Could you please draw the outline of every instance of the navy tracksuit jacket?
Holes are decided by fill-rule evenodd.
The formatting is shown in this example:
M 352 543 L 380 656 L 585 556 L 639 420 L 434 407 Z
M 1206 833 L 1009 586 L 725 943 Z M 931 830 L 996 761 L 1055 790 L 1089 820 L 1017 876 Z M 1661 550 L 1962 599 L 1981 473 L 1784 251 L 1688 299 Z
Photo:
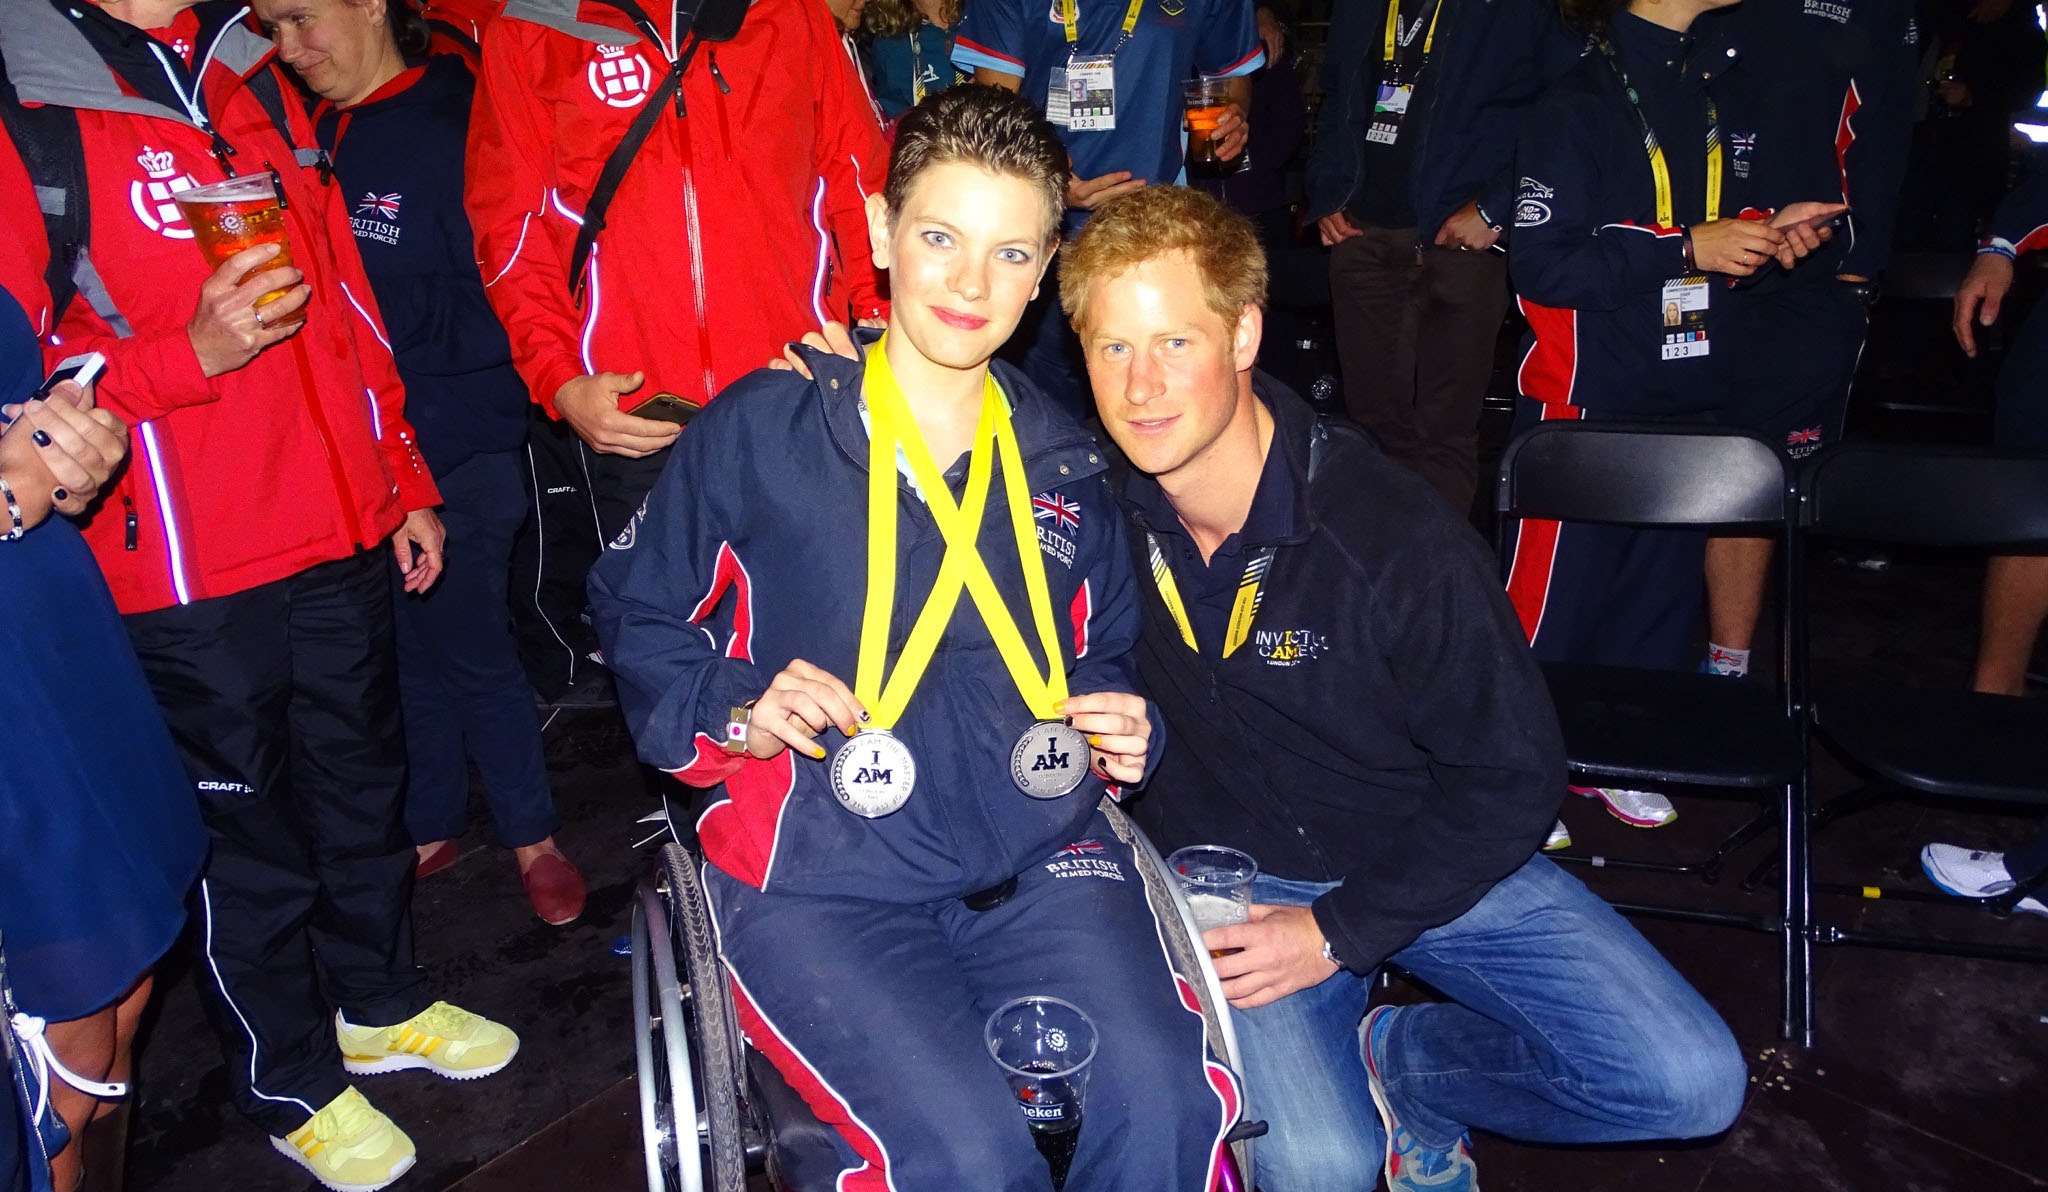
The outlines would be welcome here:
M 1511 276 L 1531 329 L 1518 373 L 1518 426 L 1556 419 L 1699 422 L 1717 407 L 1709 361 L 1727 349 L 1716 323 L 1726 302 L 1724 286 L 1709 284 L 1709 355 L 1662 360 L 1664 283 L 1685 276 L 1682 227 L 1658 224 L 1652 175 L 1641 129 L 1614 71 L 1598 51 L 1590 51 L 1535 104 L 1522 126 Z M 1688 666 L 1700 607 L 1703 539 L 1697 534 L 1533 521 L 1521 524 L 1507 588 L 1539 659 L 1668 669 Z M 1669 163 L 1675 224 L 1697 223 L 1705 217 L 1708 93 L 1732 58 L 1625 12 L 1614 18 L 1609 36 Z M 1733 192 L 1724 189 L 1721 215 L 1734 216 Z
M 1564 30 L 1553 5 L 1542 0 L 1443 0 L 1434 54 L 1417 84 L 1415 104 L 1401 135 L 1415 138 L 1411 183 L 1419 236 L 1426 244 L 1452 213 L 1474 200 L 1493 223 L 1507 224 L 1515 196 L 1515 147 L 1522 110 L 1569 65 L 1583 40 Z M 1306 166 L 1309 218 L 1314 220 L 1345 209 L 1364 186 L 1360 152 L 1383 67 L 1386 0 L 1374 0 L 1370 17 L 1333 21 L 1324 60 L 1325 99 L 1315 149 Z
M 1774 209 L 1799 200 L 1844 201 L 1853 207 L 1846 225 L 1827 246 L 1789 271 L 1774 267 L 1728 293 L 1724 324 L 1728 341 L 1740 348 L 1712 358 L 1728 423 L 1763 435 L 1797 459 L 1839 439 L 1866 330 L 1865 287 L 1836 280 L 1839 273 L 1876 280 L 1887 264 L 1916 105 L 1920 95 L 1911 0 L 1815 0 L 1809 3 L 1744 4 L 1700 19 L 1701 37 L 1734 45 L 1738 60 L 1717 85 L 1730 157 L 1730 185 L 1743 207 Z
M 869 820 L 841 808 L 829 789 L 828 764 L 786 751 L 764 762 L 720 750 L 731 707 L 757 698 L 794 658 L 853 681 L 866 583 L 867 435 L 860 406 L 861 364 L 813 352 L 814 381 L 763 369 L 730 386 L 682 436 L 643 511 L 592 570 L 593 618 L 642 758 L 699 787 L 717 787 L 697 823 L 716 926 L 745 1032 L 842 1138 L 846 1189 L 1036 1189 L 1050 1186 L 1013 1096 L 979 1040 L 983 1019 L 1007 998 L 1042 992 L 1067 997 L 1096 1019 L 1102 1038 L 1069 1187 L 1074 1192 L 1205 1188 L 1209 1164 L 1240 1103 L 1232 1078 L 1205 1059 L 1200 1022 L 1169 970 L 1137 873 L 1096 807 L 1105 785 L 1093 774 L 1069 796 L 1042 802 L 1019 792 L 1007 772 L 1011 745 L 1032 720 L 972 603 L 963 599 L 895 732 L 917 759 L 917 784 L 906 807 Z M 1010 368 L 999 367 L 1033 495 L 1037 544 L 1060 629 L 1061 664 L 1073 693 L 1134 690 L 1130 653 L 1141 623 L 1122 525 L 1094 441 Z M 940 567 L 944 543 L 923 501 L 899 481 L 900 536 L 891 656 L 900 648 Z M 1018 554 L 996 477 L 979 538 L 981 554 L 1036 652 Z M 1003 906 L 977 914 L 959 900 L 1016 876 L 1019 888 Z M 831 731 L 818 739 L 830 751 L 844 739 Z M 946 475 L 957 493 L 965 462 Z

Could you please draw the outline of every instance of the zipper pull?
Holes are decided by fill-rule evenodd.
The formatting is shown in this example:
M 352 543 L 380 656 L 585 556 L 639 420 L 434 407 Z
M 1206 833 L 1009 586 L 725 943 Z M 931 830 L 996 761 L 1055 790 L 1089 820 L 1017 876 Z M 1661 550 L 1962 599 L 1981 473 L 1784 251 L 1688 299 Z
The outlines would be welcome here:
M 271 162 L 266 161 L 264 164 L 270 175 L 274 190 L 278 198 L 278 205 L 280 210 L 289 210 L 290 206 L 281 175 Z
M 124 510 L 124 549 L 131 552 L 138 550 L 139 521 L 132 497 L 124 493 L 122 499 Z
M 231 177 L 235 175 L 235 171 L 229 159 L 236 155 L 237 151 L 217 130 L 209 130 L 212 138 L 211 151 L 225 174 Z
M 673 105 L 677 117 L 682 118 L 686 117 L 684 89 L 682 78 L 678 75 L 677 84 L 673 99 Z
M 722 94 L 731 95 L 731 89 L 720 71 L 717 63 L 715 49 L 709 54 L 709 66 L 710 72 Z

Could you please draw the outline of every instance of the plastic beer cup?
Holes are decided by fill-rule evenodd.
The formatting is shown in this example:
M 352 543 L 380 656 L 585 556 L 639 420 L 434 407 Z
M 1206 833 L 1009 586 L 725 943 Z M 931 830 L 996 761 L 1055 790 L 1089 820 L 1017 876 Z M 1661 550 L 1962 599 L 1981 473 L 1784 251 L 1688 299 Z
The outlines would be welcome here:
M 1216 845 L 1196 845 L 1177 850 L 1167 858 L 1167 868 L 1185 893 L 1198 930 L 1206 932 L 1214 928 L 1248 922 L 1252 897 L 1252 884 L 1258 872 L 1256 862 L 1248 855 L 1238 850 Z M 1227 953 L 1211 949 L 1211 959 Z
M 1214 176 L 1231 173 L 1241 164 L 1241 157 L 1227 160 L 1219 157 L 1216 151 L 1216 126 L 1229 104 L 1227 80 L 1197 77 L 1183 82 L 1184 113 L 1188 131 L 1186 161 L 1189 174 L 1197 176 Z
M 173 195 L 208 263 L 215 268 L 240 251 L 263 244 L 275 243 L 281 247 L 277 256 L 250 274 L 293 265 L 282 208 L 271 173 L 238 176 L 218 183 L 185 189 Z M 289 327 L 303 323 L 306 311 L 303 307 L 270 326 Z M 288 294 L 290 286 L 265 293 L 256 303 L 258 309 Z
M 1048 1165 L 1055 1190 L 1064 1188 L 1081 1127 L 1084 1095 L 1089 1066 L 1098 1048 L 1096 1028 L 1087 1014 L 1065 999 L 1041 995 L 1013 999 L 996 1010 L 985 1023 L 985 1041 L 990 1054 L 1009 1080 L 1036 1145 Z

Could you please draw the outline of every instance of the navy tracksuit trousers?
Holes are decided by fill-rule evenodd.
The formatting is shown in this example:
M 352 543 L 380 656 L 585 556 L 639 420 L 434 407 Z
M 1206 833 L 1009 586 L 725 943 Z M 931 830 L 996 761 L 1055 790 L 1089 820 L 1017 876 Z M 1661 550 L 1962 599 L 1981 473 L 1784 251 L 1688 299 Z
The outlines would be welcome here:
M 1509 529 L 1511 555 L 1507 590 L 1538 660 L 1652 669 L 1690 670 L 1698 660 L 1698 627 L 1704 603 L 1704 553 L 1706 536 L 1703 532 L 1531 520 Z M 1648 421 L 1643 419 L 1605 419 L 1590 410 L 1518 399 L 1514 429 L 1517 433 L 1541 420 Z
M 477 454 L 436 479 L 444 501 L 440 515 L 447 532 L 444 570 L 437 583 L 424 594 L 405 593 L 394 563 L 394 601 L 405 740 L 410 765 L 405 818 L 412 840 L 420 845 L 461 836 L 468 827 L 468 764 L 474 762 L 481 778 L 500 846 L 514 849 L 550 837 L 560 824 L 549 785 L 533 695 L 511 631 L 507 588 L 514 537 L 528 514 L 519 452 Z
M 977 913 L 958 900 L 920 904 L 764 893 L 709 866 L 704 869 L 713 918 L 744 1033 L 839 1136 L 844 1172 L 836 1186 L 844 1192 L 1046 1192 L 1051 1182 L 1014 1095 L 983 1044 L 983 1023 L 1004 1001 L 1032 994 L 1059 995 L 1083 1009 L 1097 1026 L 1100 1047 L 1089 1069 L 1078 1147 L 1066 1186 L 1068 1192 L 1200 1192 L 1210 1186 L 1215 1155 L 1242 1102 L 1233 1078 L 1206 1054 L 1200 1015 L 1172 972 L 1130 852 L 1098 812 L 1078 839 L 1020 873 L 1016 893 L 999 907 Z

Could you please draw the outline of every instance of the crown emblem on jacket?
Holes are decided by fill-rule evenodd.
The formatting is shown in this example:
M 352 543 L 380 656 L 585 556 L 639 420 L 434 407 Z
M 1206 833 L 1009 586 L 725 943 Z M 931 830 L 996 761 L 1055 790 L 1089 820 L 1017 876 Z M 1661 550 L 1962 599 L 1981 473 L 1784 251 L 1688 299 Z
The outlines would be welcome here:
M 598 44 L 596 48 L 598 53 L 601 57 L 609 59 L 623 57 L 627 52 L 626 48 L 607 44 Z
M 163 180 L 173 177 L 177 172 L 175 157 L 171 151 L 155 151 L 146 145 L 136 159 L 151 179 Z

